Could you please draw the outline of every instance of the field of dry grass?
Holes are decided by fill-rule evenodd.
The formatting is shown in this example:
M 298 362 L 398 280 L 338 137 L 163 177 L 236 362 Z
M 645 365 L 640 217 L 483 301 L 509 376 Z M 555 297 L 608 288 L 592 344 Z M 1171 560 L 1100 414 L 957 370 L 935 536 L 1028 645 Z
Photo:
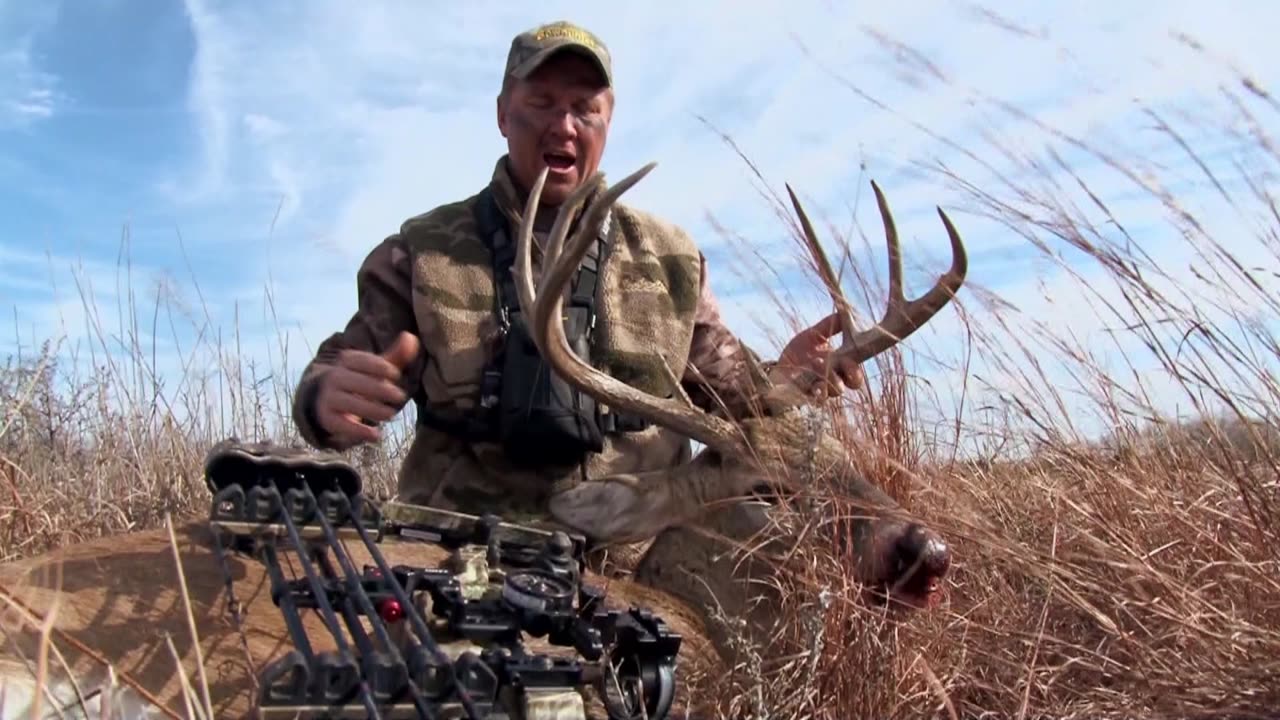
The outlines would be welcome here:
M 1101 330 L 1087 341 L 974 285 L 935 322 L 964 327 L 958 362 L 943 374 L 958 402 L 946 400 L 903 359 L 927 352 L 922 339 L 870 367 L 871 383 L 838 412 L 870 474 L 953 542 L 955 564 L 943 606 L 903 624 L 890 624 L 852 600 L 843 548 L 829 536 L 809 536 L 803 563 L 789 576 L 797 630 L 810 639 L 806 658 L 765 658 L 743 676 L 774 675 L 769 682 L 739 688 L 734 704 L 761 717 L 1080 717 L 1276 717 L 1280 712 L 1280 440 L 1277 428 L 1280 300 L 1280 209 L 1275 192 L 1277 101 L 1245 77 L 1222 91 L 1236 111 L 1221 123 L 1238 141 L 1230 178 L 1204 168 L 1199 178 L 1161 177 L 1159 169 L 1126 164 L 1084 139 L 1039 128 L 1053 144 L 1090 156 L 1129 193 L 1144 193 L 1164 214 L 1133 235 L 1088 179 L 1050 157 L 1023 155 L 999 146 L 967 149 L 976 158 L 1003 155 L 1005 184 L 979 188 L 944 167 L 931 167 L 968 195 L 971 210 L 1015 232 L 1062 281 L 1053 301 L 1096 317 Z M 162 389 L 139 339 L 99 334 L 84 355 L 54 362 L 52 343 L 37 355 L 10 359 L 0 374 L 0 558 L 10 560 L 83 538 L 157 526 L 165 515 L 201 514 L 208 499 L 198 473 L 204 450 L 227 434 L 291 441 L 283 359 L 268 369 L 236 353 L 234 342 L 190 349 L 217 357 L 216 376 L 183 376 L 179 389 Z M 1208 186 L 1253 235 L 1225 238 L 1175 188 Z M 358 453 L 376 496 L 389 492 L 405 427 L 387 445 Z M 1152 114 L 1152 125 L 1177 144 L 1182 125 Z M 1171 397 L 1186 417 L 1169 417 Z
M 858 602 L 842 569 L 851 559 L 835 534 L 809 537 L 789 578 L 797 636 L 811 653 L 784 661 L 764 659 L 733 688 L 734 707 L 761 717 L 988 717 L 992 718 L 1279 717 L 1280 700 L 1280 435 L 1277 431 L 1280 209 L 1277 199 L 1276 99 L 1245 74 L 1230 75 L 1216 99 L 1231 112 L 1214 118 L 1147 110 L 1152 133 L 1181 156 L 1150 159 L 1061 131 L 988 97 L 978 104 L 1042 139 L 1046 149 L 1023 153 L 998 135 L 984 148 L 954 148 L 997 179 L 983 185 L 942 164 L 921 169 L 944 178 L 968 201 L 967 209 L 1024 239 L 1034 255 L 1024 267 L 1050 269 L 1043 296 L 1015 302 L 970 282 L 952 315 L 944 312 L 933 324 L 960 323 L 961 350 L 934 356 L 929 377 L 894 353 L 877 360 L 870 386 L 832 414 L 873 477 L 952 540 L 956 559 L 945 608 L 894 624 Z M 881 242 L 878 228 L 845 240 L 846 257 L 858 258 L 859 246 Z M 1120 200 L 1156 209 L 1142 220 L 1112 210 Z M 884 286 L 867 282 L 866 307 L 878 314 Z M 924 331 L 908 342 L 916 362 L 930 355 Z M 1190 138 L 1216 136 L 1217 146 L 1198 150 Z M 830 513 L 848 504 L 831 488 Z M 942 270 L 946 257 L 940 249 L 926 267 Z M 1085 172 L 1063 158 L 1084 158 Z M 758 667 L 777 674 L 762 683 Z

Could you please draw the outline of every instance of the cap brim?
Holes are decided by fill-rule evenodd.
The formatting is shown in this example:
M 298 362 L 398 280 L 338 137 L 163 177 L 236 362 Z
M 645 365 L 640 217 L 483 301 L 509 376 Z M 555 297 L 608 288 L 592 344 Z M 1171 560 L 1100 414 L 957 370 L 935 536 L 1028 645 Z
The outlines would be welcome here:
M 608 69 L 597 53 L 587 46 L 576 42 L 567 42 L 541 50 L 511 70 L 510 75 L 518 79 L 525 79 L 539 67 L 556 54 L 563 52 L 570 52 L 590 60 L 601 75 L 606 85 L 612 87 L 612 78 Z

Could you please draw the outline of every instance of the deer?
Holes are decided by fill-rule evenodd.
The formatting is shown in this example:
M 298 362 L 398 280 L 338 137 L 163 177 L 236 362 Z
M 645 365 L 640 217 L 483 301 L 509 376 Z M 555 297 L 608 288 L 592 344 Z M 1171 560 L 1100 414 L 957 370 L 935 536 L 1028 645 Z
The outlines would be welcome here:
M 909 611 L 929 606 L 950 565 L 949 547 L 938 534 L 903 514 L 889 496 L 857 473 L 848 448 L 813 423 L 808 388 L 796 383 L 766 387 L 758 414 L 736 422 L 696 408 L 685 399 L 651 397 L 594 369 L 571 352 L 558 319 L 563 290 L 608 208 L 654 167 L 652 163 L 604 190 L 602 174 L 585 183 L 560 209 L 544 252 L 544 272 L 535 284 L 531 270 L 531 211 L 519 233 L 515 272 L 520 303 L 539 351 L 566 380 L 604 404 L 628 411 L 701 442 L 706 448 L 682 465 L 639 477 L 597 478 L 552 497 L 550 514 L 600 543 L 651 542 L 631 577 L 605 576 L 588 567 L 583 580 L 606 587 L 609 605 L 648 607 L 684 638 L 680 666 L 685 677 L 714 676 L 734 667 L 728 639 L 708 616 L 711 605 L 748 617 L 760 628 L 778 618 L 777 598 L 762 603 L 746 589 L 751 576 L 771 573 L 767 562 L 727 560 L 707 531 L 741 542 L 776 529 L 774 497 L 803 497 L 802 481 L 791 477 L 793 467 L 818 467 L 835 473 L 850 493 L 869 506 L 865 516 L 846 521 L 859 560 L 855 572 L 872 596 Z M 267 568 L 251 556 L 218 552 L 219 539 L 207 520 L 189 519 L 153 529 L 72 544 L 0 566 L 0 707 L 5 717 L 43 708 L 45 716 L 82 704 L 95 709 L 108 701 L 124 717 L 196 717 L 191 708 L 211 709 L 213 718 L 251 716 L 259 670 L 290 646 L 290 634 L 272 598 Z M 840 312 L 844 341 L 835 352 L 862 361 L 889 349 L 938 312 L 961 286 L 967 269 L 963 244 L 949 219 L 940 211 L 954 250 L 951 270 L 921 299 L 907 302 L 903 296 L 896 232 L 883 193 L 873 185 L 889 239 L 890 303 L 881 322 L 859 333 L 810 222 L 788 185 L 809 248 Z M 430 543 L 386 541 L 381 550 L 389 563 L 432 567 L 446 561 L 446 551 Z M 714 703 L 682 684 L 672 711 L 673 718 Z M 569 219 L 595 190 L 600 190 L 570 237 Z M 323 637 L 321 620 L 304 616 L 308 635 Z M 546 173 L 529 194 L 530 207 L 536 207 Z
M 858 472 L 847 445 L 815 425 L 812 385 L 794 381 L 773 384 L 753 359 L 748 372 L 765 387 L 756 412 L 737 422 L 693 406 L 666 357 L 671 398 L 649 395 L 598 370 L 573 352 L 560 319 L 567 284 L 596 236 L 596 229 L 619 198 L 657 166 L 653 161 L 607 188 L 599 171 L 561 204 L 545 243 L 540 279 L 534 281 L 532 268 L 533 220 L 546 176 L 545 169 L 530 192 L 519 233 L 513 273 L 520 309 L 528 321 L 531 338 L 554 372 L 605 407 L 613 407 L 701 442 L 704 449 L 682 465 L 650 473 L 585 480 L 549 498 L 550 514 L 598 542 L 620 544 L 653 539 L 635 571 L 634 580 L 661 588 L 705 611 L 713 606 L 751 622 L 755 639 L 768 637 L 779 618 L 779 597 L 768 598 L 755 579 L 770 577 L 769 565 L 752 555 L 737 561 L 726 557 L 722 540 L 759 543 L 784 551 L 789 531 L 770 519 L 773 503 L 748 500 L 760 492 L 804 501 L 804 488 L 795 477 L 797 468 L 822 468 L 866 513 L 843 523 L 858 561 L 852 571 L 871 597 L 891 604 L 897 612 L 932 606 L 951 563 L 948 545 L 937 533 L 904 515 L 896 502 Z M 904 294 L 898 231 L 883 191 L 871 182 L 885 230 L 889 261 L 889 299 L 882 319 L 871 328 L 857 332 L 851 310 L 809 218 L 790 184 L 787 189 L 808 249 L 837 310 L 843 339 L 830 358 L 864 362 L 895 346 L 935 316 L 955 296 L 967 275 L 967 256 L 961 236 L 943 209 L 937 208 L 953 251 L 951 266 L 925 294 L 908 302 Z M 712 628 L 706 613 L 702 618 L 722 654 L 729 653 L 727 636 Z M 593 197 L 571 235 L 568 228 L 589 197 Z

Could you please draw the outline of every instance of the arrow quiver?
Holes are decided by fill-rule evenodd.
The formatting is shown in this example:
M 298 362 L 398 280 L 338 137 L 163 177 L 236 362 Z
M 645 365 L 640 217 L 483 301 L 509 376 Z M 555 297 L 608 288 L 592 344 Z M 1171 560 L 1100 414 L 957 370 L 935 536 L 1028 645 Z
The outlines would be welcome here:
M 258 713 L 262 717 L 460 718 L 502 720 L 586 720 L 589 698 L 595 697 L 610 720 L 665 719 L 674 698 L 676 659 L 682 639 L 647 609 L 607 610 L 603 591 L 582 581 L 584 538 L 507 523 L 492 515 L 477 516 L 394 502 L 378 507 L 364 497 L 361 475 L 341 455 L 231 439 L 217 444 L 206 457 L 205 478 L 213 497 L 211 519 L 220 556 L 228 549 L 257 558 L 267 567 L 273 601 L 280 610 L 293 646 L 259 673 Z M 436 567 L 389 565 L 381 549 L 392 543 L 430 543 L 444 550 L 449 560 Z M 324 636 L 309 636 L 302 618 L 318 614 Z

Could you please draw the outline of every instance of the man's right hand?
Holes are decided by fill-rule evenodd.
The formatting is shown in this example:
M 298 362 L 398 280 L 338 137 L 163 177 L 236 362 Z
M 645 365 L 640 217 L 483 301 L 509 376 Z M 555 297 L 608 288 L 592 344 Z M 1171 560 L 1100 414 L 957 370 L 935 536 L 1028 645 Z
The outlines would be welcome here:
M 340 353 L 335 364 L 321 375 L 314 410 L 315 421 L 329 434 L 328 444 L 339 449 L 345 449 L 363 442 L 376 442 L 382 437 L 378 425 L 393 418 L 408 400 L 398 383 L 402 373 L 417 357 L 419 350 L 419 338 L 403 331 L 392 346 L 381 355 L 364 351 L 345 350 Z

